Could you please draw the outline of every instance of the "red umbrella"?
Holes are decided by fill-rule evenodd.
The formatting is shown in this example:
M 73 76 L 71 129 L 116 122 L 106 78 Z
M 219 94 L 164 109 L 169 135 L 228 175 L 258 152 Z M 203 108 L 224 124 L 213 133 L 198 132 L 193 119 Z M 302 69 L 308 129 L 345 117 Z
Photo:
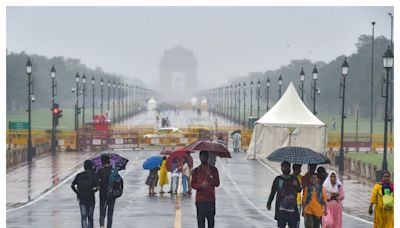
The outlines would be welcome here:
M 231 158 L 230 152 L 229 151 L 224 144 L 223 144 L 216 142 L 207 141 L 199 140 L 185 147 L 184 149 L 191 151 L 208 151 L 215 154 L 216 155 L 223 158 Z
M 191 156 L 190 155 L 191 151 L 187 150 L 183 148 L 178 148 L 180 149 L 175 150 L 175 152 L 170 155 L 167 160 L 166 167 L 167 165 L 167 170 L 171 172 L 173 171 L 173 159 L 176 158 L 177 162 L 183 162 L 185 157 L 186 157 L 189 167 L 193 168 L 193 160 Z
M 165 149 L 159 153 L 161 154 L 159 155 L 170 155 L 175 152 L 173 151 L 175 150 L 168 148 L 166 149 Z

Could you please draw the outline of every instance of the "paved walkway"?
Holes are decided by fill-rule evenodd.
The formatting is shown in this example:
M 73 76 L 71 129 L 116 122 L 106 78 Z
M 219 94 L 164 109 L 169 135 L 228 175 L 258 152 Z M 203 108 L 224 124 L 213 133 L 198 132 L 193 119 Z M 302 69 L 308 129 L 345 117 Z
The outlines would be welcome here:
M 18 167 L 7 170 L 6 180 L 7 186 L 6 200 L 7 204 L 7 210 L 27 203 L 32 200 L 34 200 L 49 189 L 59 184 L 67 176 L 83 167 L 83 161 L 88 158 L 94 156 L 97 152 L 59 152 L 54 156 L 50 153 L 33 160 L 31 164 L 25 164 Z

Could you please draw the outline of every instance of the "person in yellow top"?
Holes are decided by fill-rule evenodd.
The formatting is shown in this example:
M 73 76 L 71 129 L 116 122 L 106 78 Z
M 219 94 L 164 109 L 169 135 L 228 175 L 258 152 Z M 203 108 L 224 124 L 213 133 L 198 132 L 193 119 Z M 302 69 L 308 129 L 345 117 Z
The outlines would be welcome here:
M 316 173 L 311 173 L 309 177 L 310 179 L 310 184 L 303 189 L 303 197 L 302 201 L 303 205 L 303 210 L 302 214 L 305 218 L 305 228 L 319 228 L 321 224 L 321 219 L 323 215 L 326 215 L 326 201 L 327 203 L 326 195 L 322 187 L 318 182 L 318 178 Z
M 302 165 L 300 164 L 293 164 L 292 168 L 293 170 L 292 176 L 296 177 L 300 185 L 301 187 L 302 185 L 302 180 L 301 169 Z M 300 191 L 298 194 L 297 192 L 297 200 L 298 210 L 300 213 L 302 206 L 301 208 L 302 204 L 301 193 Z M 298 218 L 297 228 L 300 226 L 300 215 Z
M 394 211 L 393 206 L 384 208 L 384 203 L 383 198 L 384 194 L 393 194 L 393 184 L 390 180 L 391 178 L 391 174 L 388 170 L 383 172 L 382 180 L 380 183 L 376 183 L 373 187 L 370 202 L 369 214 L 372 215 L 373 211 L 373 205 L 375 204 L 374 224 L 374 228 L 394 228 Z
M 160 169 L 160 176 L 159 183 L 161 188 L 160 193 L 166 193 L 163 190 L 163 186 L 166 185 L 168 185 L 167 166 L 166 168 L 166 158 L 164 155 L 163 159 Z

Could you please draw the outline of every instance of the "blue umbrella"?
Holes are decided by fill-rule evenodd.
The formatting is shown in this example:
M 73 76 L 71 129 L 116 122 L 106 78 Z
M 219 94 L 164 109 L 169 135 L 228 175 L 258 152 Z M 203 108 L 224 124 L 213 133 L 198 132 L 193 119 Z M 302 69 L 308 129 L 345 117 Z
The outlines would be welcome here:
M 163 158 L 160 156 L 153 156 L 146 159 L 146 160 L 143 164 L 143 168 L 146 169 L 151 170 L 160 166 L 162 162 Z
M 284 162 L 284 161 L 288 162 L 292 164 L 329 164 L 330 162 L 329 158 L 326 156 L 320 153 L 318 153 L 308 148 L 300 147 L 284 147 L 278 149 L 271 154 L 267 157 L 268 160 L 278 162 Z

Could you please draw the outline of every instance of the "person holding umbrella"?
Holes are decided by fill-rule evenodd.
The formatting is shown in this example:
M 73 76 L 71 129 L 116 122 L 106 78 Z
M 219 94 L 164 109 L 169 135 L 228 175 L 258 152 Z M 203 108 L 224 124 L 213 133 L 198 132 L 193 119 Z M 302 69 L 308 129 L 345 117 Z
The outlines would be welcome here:
M 158 170 L 159 170 L 163 160 L 163 157 L 159 156 L 152 156 L 145 160 L 145 161 L 143 164 L 143 168 L 150 171 L 148 178 L 146 180 L 146 185 L 150 186 L 149 187 L 149 195 L 154 195 L 156 194 L 154 189 L 157 184 L 158 180 Z
M 279 228 L 285 228 L 287 224 L 291 228 L 296 228 L 298 221 L 299 217 L 299 213 L 297 203 L 297 193 L 302 191 L 299 183 L 297 177 L 290 175 L 290 163 L 285 161 L 281 163 L 282 175 L 277 176 L 274 180 L 271 190 L 269 198 L 267 204 L 267 209 L 271 211 L 271 205 L 273 200 L 276 194 L 275 207 L 275 219 Z
M 208 228 L 213 228 L 215 221 L 215 187 L 218 187 L 220 183 L 219 178 L 218 170 L 216 167 L 209 165 L 208 161 L 209 157 L 209 151 L 200 151 L 200 157 L 201 165 L 194 169 L 192 173 L 192 188 L 196 190 L 196 200 L 197 218 L 198 228 L 205 228 L 205 221 L 207 218 Z
M 166 193 L 163 190 L 163 186 L 166 185 L 168 185 L 168 179 L 166 163 L 166 158 L 167 160 L 166 156 L 163 156 L 163 159 L 160 170 L 160 179 L 159 183 L 161 188 L 160 193 L 161 194 Z

